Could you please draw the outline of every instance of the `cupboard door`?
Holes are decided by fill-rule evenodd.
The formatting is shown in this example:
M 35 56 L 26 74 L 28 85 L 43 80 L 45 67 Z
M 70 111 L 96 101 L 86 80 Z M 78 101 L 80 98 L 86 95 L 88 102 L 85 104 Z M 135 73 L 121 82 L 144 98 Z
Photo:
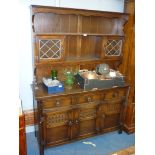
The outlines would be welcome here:
M 96 133 L 96 108 L 98 104 L 99 103 L 88 103 L 82 106 L 80 106 L 79 111 L 79 136 L 82 137 L 92 135 Z
M 97 107 L 97 114 L 96 118 L 97 116 L 96 121 L 96 129 L 97 133 L 98 133 L 102 132 L 105 126 L 105 114 L 102 109 L 102 107 L 103 106 L 99 105 Z
M 112 128 L 120 126 L 120 124 L 122 120 L 123 107 L 122 104 L 122 99 L 119 99 L 115 100 L 103 101 L 101 105 L 99 107 L 99 112 L 100 126 L 100 130 L 101 132 L 105 130 L 104 129 L 108 128 Z
M 45 118 L 44 129 L 45 130 L 44 133 L 45 144 L 48 146 L 49 145 L 54 145 L 65 142 L 66 141 L 70 139 L 72 122 L 72 112 L 68 109 L 67 111 L 66 109 L 64 110 L 53 112 L 47 112 L 44 114 Z
M 71 127 L 71 139 L 77 138 L 79 135 L 79 122 L 80 124 L 79 115 L 79 108 L 74 108 L 76 109 L 72 109 L 72 121 L 73 123 Z

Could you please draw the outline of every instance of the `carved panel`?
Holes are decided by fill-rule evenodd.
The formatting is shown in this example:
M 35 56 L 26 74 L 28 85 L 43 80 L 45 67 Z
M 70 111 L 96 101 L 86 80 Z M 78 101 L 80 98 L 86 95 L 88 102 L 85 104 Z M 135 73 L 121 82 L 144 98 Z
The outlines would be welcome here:
M 108 114 L 111 114 L 120 113 L 121 108 L 121 104 L 104 104 L 106 105 L 102 106 L 102 108 L 104 112 L 104 113 Z
M 96 109 L 87 109 L 85 110 L 80 110 L 80 115 L 79 113 L 80 120 L 91 119 L 97 118 L 96 117 Z
M 48 115 L 47 118 L 46 127 L 49 128 L 55 127 L 58 126 L 65 125 L 68 121 L 68 114 L 66 113 L 54 113 L 56 114 Z
M 106 117 L 104 124 L 105 122 L 104 127 L 105 128 L 114 127 L 115 126 L 119 126 L 120 121 L 120 117 L 119 113 L 114 113 L 116 114 L 111 114 L 107 116 L 109 117 Z

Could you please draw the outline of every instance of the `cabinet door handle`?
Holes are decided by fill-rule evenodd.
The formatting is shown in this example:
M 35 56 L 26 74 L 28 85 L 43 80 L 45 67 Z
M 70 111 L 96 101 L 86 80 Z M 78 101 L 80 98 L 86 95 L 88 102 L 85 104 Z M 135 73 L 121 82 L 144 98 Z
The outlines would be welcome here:
M 73 121 L 71 120 L 69 120 L 68 125 L 71 126 L 73 125 Z
M 61 102 L 57 100 L 55 105 L 58 107 L 62 104 L 59 103 Z
M 79 124 L 79 120 L 75 120 L 75 124 Z
M 44 117 L 41 117 L 40 120 L 39 124 L 40 123 L 41 125 L 44 121 Z
M 102 114 L 102 118 L 105 118 L 105 114 Z
M 90 97 L 88 97 L 87 100 L 88 102 L 92 102 L 92 98 Z

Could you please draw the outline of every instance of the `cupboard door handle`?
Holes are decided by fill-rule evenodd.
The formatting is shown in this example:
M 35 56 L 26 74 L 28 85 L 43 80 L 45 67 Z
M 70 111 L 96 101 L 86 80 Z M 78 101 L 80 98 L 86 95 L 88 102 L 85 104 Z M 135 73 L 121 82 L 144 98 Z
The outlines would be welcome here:
M 41 125 L 44 121 L 44 117 L 41 117 L 40 120 L 39 124 L 40 123 Z
M 54 104 L 58 107 L 61 105 L 60 102 L 61 101 L 56 101 L 56 104 Z
M 88 102 L 92 102 L 92 98 L 90 97 L 88 97 L 87 100 Z
M 79 120 L 75 120 L 75 124 L 79 124 Z
M 72 126 L 73 125 L 73 121 L 71 119 L 68 123 L 69 126 Z

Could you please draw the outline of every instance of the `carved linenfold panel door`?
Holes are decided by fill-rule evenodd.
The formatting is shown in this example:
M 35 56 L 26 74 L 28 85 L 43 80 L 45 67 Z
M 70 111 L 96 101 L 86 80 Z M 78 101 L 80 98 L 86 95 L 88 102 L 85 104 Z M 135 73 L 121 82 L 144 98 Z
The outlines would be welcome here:
M 96 125 L 96 129 L 97 133 L 99 133 L 103 131 L 105 126 L 105 115 L 103 109 L 102 111 L 102 107 L 103 106 L 99 105 L 97 107 L 97 112 Z
M 97 132 L 104 132 L 104 131 L 106 128 L 119 126 L 121 109 L 121 100 L 119 100 L 115 102 L 111 102 L 111 103 L 107 101 L 103 102 L 102 103 L 98 105 L 97 110 Z
M 96 132 L 96 117 L 97 113 L 96 108 L 98 103 L 92 103 L 94 102 L 90 103 L 92 102 L 88 103 L 87 102 L 86 106 L 81 106 L 79 109 L 79 134 L 80 137 L 89 135 L 97 133 Z
M 79 108 L 74 108 L 76 109 L 72 109 L 72 120 L 71 133 L 71 139 L 77 138 L 79 135 L 79 128 L 80 124 L 79 115 Z
M 72 118 L 72 112 L 68 109 L 67 111 L 66 109 L 64 110 L 53 112 L 46 112 L 45 115 L 45 132 L 44 130 L 45 136 L 45 141 L 46 145 L 54 145 L 58 143 L 60 143 L 66 141 L 70 139 L 70 134 L 71 130 L 70 126 L 70 122 Z
M 121 104 L 119 103 L 115 104 L 107 104 L 107 107 L 105 109 L 108 111 L 106 112 L 105 113 L 105 129 L 106 127 L 109 128 L 107 127 L 119 126 L 120 114 L 121 108 Z

